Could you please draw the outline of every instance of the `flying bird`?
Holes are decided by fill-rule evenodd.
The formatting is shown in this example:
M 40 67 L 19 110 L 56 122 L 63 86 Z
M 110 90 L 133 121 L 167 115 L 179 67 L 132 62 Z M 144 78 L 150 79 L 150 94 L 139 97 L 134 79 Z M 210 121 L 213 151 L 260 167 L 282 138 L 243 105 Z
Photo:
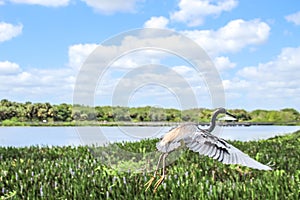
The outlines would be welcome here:
M 148 190 L 155 178 L 161 162 L 162 162 L 162 174 L 158 181 L 154 184 L 154 193 L 164 180 L 166 173 L 166 166 L 165 161 L 168 154 L 177 149 L 181 146 L 184 145 L 194 152 L 198 152 L 201 156 L 202 155 L 208 156 L 221 162 L 225 164 L 237 164 L 248 167 L 261 170 L 272 170 L 269 166 L 263 164 L 249 157 L 249 156 L 230 144 L 223 139 L 213 135 L 211 133 L 214 129 L 216 125 L 216 119 L 219 114 L 225 114 L 234 117 L 233 115 L 227 112 L 225 108 L 219 108 L 213 113 L 209 128 L 205 129 L 201 129 L 196 123 L 190 123 L 184 124 L 172 129 L 164 135 L 164 136 L 156 145 L 157 150 L 162 153 L 161 154 L 158 161 L 156 169 L 153 176 L 145 185 L 147 190 Z

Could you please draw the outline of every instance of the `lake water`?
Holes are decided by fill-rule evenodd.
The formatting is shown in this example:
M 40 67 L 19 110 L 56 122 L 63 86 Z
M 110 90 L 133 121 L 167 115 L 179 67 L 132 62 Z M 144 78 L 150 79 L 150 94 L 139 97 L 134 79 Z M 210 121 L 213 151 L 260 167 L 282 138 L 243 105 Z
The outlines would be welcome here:
M 104 144 L 109 142 L 132 141 L 138 141 L 147 138 L 160 138 L 172 127 L 125 127 L 119 126 L 121 127 L 0 127 L 0 146 L 13 146 L 17 147 L 34 145 L 61 146 L 72 145 L 76 146 L 80 145 L 99 144 Z M 226 140 L 236 140 L 245 141 L 262 139 L 266 139 L 278 135 L 294 132 L 300 130 L 300 126 L 251 126 L 249 127 L 239 126 L 233 127 L 220 127 L 214 131 L 214 134 Z

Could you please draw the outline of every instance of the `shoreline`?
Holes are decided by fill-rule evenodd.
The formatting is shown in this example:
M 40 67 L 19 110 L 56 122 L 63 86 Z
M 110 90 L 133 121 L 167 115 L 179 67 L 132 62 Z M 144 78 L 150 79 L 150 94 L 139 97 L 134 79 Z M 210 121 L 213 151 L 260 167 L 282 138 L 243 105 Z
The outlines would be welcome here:
M 14 126 L 33 127 L 37 126 L 38 127 L 45 127 L 70 126 L 143 126 L 147 127 L 160 126 L 176 126 L 187 123 L 197 123 L 195 122 L 103 122 L 81 121 L 74 121 L 72 122 L 16 122 L 4 123 L 0 122 L 0 127 L 10 127 Z M 284 123 L 270 122 L 219 122 L 218 125 L 223 126 L 277 126 L 295 126 L 300 125 L 300 122 L 288 122 Z M 197 124 L 201 126 L 209 126 L 210 122 L 198 122 Z

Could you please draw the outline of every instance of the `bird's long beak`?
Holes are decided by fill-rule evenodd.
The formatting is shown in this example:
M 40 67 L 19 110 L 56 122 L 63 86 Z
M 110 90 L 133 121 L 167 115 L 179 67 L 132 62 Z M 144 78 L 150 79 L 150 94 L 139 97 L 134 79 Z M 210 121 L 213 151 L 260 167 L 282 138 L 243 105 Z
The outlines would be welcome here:
M 226 111 L 226 115 L 228 115 L 236 119 L 237 117 L 230 113 Z

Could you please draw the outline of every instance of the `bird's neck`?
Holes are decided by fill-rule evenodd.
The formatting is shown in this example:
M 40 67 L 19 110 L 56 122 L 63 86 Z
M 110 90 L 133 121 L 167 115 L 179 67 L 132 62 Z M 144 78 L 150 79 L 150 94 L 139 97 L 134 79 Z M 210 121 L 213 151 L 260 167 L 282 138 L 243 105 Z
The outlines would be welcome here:
M 216 125 L 216 121 L 217 115 L 220 113 L 216 112 L 215 112 L 212 117 L 211 119 L 210 126 L 207 130 L 208 132 L 212 132 L 214 129 Z

